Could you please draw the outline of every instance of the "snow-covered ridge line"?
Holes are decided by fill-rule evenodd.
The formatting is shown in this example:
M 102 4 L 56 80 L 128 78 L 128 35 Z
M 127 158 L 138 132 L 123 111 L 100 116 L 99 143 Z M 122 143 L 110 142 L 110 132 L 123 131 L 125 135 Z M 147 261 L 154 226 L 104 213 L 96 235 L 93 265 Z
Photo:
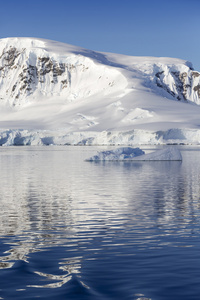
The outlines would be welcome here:
M 82 132 L 78 132 L 68 133 L 63 130 L 56 131 L 44 130 L 0 130 L 0 146 L 25 146 L 30 145 L 34 146 L 41 145 L 88 145 L 97 145 L 101 146 L 105 145 L 109 146 L 114 145 L 119 146 L 130 145 L 128 146 L 143 145 L 151 145 L 182 144 L 188 145 L 193 144 L 200 145 L 200 130 L 184 129 L 171 129 L 166 131 L 158 131 L 156 132 L 144 130 L 134 130 L 127 132 Z
M 151 88 L 163 96 L 174 99 L 184 101 L 188 100 L 200 105 L 200 73 L 192 69 L 192 65 L 188 62 L 183 60 L 170 58 L 134 57 L 101 53 L 66 44 L 41 39 L 21 38 L 9 38 L 0 40 L 0 99 L 12 105 L 18 106 L 37 98 L 48 97 L 65 97 L 67 101 L 72 101 L 84 98 L 101 93 L 108 95 L 116 92 L 125 89 L 127 85 L 127 81 L 122 74 L 124 69 L 132 72 L 141 78 L 146 86 Z
M 70 102 L 76 100 L 85 98 L 99 93 L 110 94 L 125 88 L 127 84 L 125 77 L 117 70 L 105 65 L 97 63 L 98 59 L 98 54 L 95 61 L 92 51 L 87 51 L 77 47 L 59 43 L 55 44 L 49 41 L 25 38 L 15 38 L 0 40 L 0 100 L 7 102 L 12 106 L 20 106 L 29 101 L 39 98 L 65 97 L 66 101 Z

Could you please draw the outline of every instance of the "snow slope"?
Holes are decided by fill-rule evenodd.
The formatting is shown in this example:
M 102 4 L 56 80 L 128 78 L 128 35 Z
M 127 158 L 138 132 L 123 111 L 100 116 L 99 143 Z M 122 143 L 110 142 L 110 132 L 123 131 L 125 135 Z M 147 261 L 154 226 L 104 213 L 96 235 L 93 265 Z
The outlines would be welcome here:
M 56 144 L 117 144 L 124 145 L 145 144 L 187 143 L 198 144 L 200 141 L 200 73 L 192 69 L 191 63 L 183 60 L 171 58 L 136 57 L 107 53 L 101 53 L 62 43 L 40 39 L 28 38 L 8 38 L 0 40 L 0 144 L 4 145 L 21 144 L 19 145 Z

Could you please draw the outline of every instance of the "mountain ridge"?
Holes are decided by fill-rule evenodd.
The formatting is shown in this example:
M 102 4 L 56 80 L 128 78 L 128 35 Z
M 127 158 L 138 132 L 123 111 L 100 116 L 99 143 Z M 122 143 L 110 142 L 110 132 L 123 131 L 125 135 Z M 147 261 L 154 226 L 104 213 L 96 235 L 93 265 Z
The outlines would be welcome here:
M 50 130 L 52 136 L 52 130 L 62 130 L 65 134 L 81 133 L 82 140 L 88 140 L 88 135 L 91 131 L 90 141 L 103 132 L 119 132 L 122 140 L 123 133 L 135 130 L 156 132 L 167 132 L 172 129 L 198 130 L 199 126 L 200 100 L 200 73 L 194 70 L 190 62 L 180 59 L 172 58 L 138 57 L 110 53 L 98 52 L 59 42 L 33 38 L 8 38 L 0 40 L 0 127 L 4 133 L 21 128 L 20 135 L 27 130 Z
M 113 61 L 113 56 L 109 54 L 97 52 L 66 44 L 41 39 L 21 38 L 9 38 L 0 40 L 1 78 L 7 73 L 9 78 L 18 76 L 22 83 L 17 90 L 17 80 L 13 85 L 10 92 L 5 79 L 3 85 L 1 79 L 1 91 L 4 84 L 6 88 L 1 95 L 2 100 L 7 94 L 9 98 L 14 98 L 13 104 L 21 104 L 15 99 L 27 97 L 35 93 L 34 89 L 40 91 L 40 96 L 42 96 L 42 90 L 45 96 L 48 96 L 52 90 L 54 91 L 59 76 L 63 75 L 64 79 L 59 82 L 60 91 L 56 90 L 57 94 L 62 96 L 62 89 L 66 88 L 71 76 L 72 69 L 76 67 L 83 68 L 77 72 L 85 71 L 89 68 L 85 62 L 88 58 L 105 66 L 119 68 L 131 71 L 139 71 L 149 75 L 151 84 L 163 89 L 169 94 L 179 100 L 187 100 L 200 104 L 200 90 L 199 81 L 200 73 L 193 70 L 191 63 L 183 60 L 170 58 L 138 57 L 133 57 L 120 55 L 116 55 L 119 61 L 121 57 L 122 63 Z M 12 68 L 19 69 L 18 74 L 9 74 Z M 47 85 L 52 84 L 49 90 L 44 88 L 42 84 L 46 80 Z M 73 91 L 71 91 L 66 97 L 72 97 Z M 47 78 L 49 73 L 51 73 L 51 79 Z M 192 86 L 195 80 L 198 82 Z M 32 87 L 35 83 L 36 87 Z M 175 88 L 172 86 L 174 84 Z

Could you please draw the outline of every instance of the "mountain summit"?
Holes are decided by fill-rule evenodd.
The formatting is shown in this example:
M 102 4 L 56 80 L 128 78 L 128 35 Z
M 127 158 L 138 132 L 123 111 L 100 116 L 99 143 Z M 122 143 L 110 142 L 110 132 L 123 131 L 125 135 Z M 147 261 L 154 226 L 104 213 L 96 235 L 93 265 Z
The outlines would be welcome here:
M 130 143 L 130 132 L 140 132 L 139 136 L 143 136 L 143 140 L 149 143 L 149 138 L 142 131 L 151 133 L 173 130 L 195 130 L 199 127 L 200 99 L 200 73 L 194 70 L 191 63 L 183 60 L 171 58 L 137 57 L 97 52 L 58 42 L 32 38 L 8 38 L 0 40 L 0 126 L 5 134 L 5 128 L 11 131 L 6 136 L 21 129 L 20 135 L 23 129 L 28 132 L 36 130 L 55 130 L 57 135 L 61 130 L 66 136 L 71 135 L 76 136 L 74 143 L 83 141 L 87 143 L 119 143 L 117 136 L 109 142 L 105 142 L 105 136 L 111 136 L 117 132 L 121 134 L 120 143 Z M 103 135 L 104 142 L 99 137 Z M 55 144 L 53 136 L 51 140 Z M 27 143 L 31 143 L 27 137 Z M 40 137 L 38 143 L 42 143 Z

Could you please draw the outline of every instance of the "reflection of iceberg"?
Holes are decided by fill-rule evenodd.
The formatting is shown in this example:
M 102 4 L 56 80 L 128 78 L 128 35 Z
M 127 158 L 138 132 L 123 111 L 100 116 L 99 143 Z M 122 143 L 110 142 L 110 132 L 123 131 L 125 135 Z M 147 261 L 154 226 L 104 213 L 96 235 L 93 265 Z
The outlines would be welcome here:
M 88 161 L 99 161 L 112 160 L 116 161 L 127 160 L 131 160 L 150 161 L 181 161 L 182 157 L 180 151 L 175 147 L 168 147 L 164 149 L 155 151 L 151 153 L 147 154 L 139 148 L 123 147 L 122 148 L 114 149 L 114 150 L 98 152 L 97 155 L 94 156 L 88 159 Z
M 47 288 L 52 288 L 51 293 L 57 293 L 53 289 L 59 288 L 64 292 L 72 287 L 75 294 L 75 287 L 82 292 L 84 299 L 89 293 L 93 293 L 93 284 L 98 276 L 98 271 L 103 275 L 105 265 L 112 256 L 117 262 L 119 257 L 127 254 L 131 257 L 140 250 L 147 249 L 151 246 L 162 247 L 160 237 L 150 237 L 150 233 L 157 226 L 162 229 L 168 237 L 179 224 L 182 235 L 190 233 L 190 227 L 191 219 L 195 221 L 200 190 L 199 183 L 199 165 L 187 159 L 188 154 L 195 161 L 199 156 L 197 151 L 192 155 L 184 150 L 183 154 L 186 158 L 184 164 L 167 162 L 157 163 L 144 163 L 140 161 L 127 161 L 120 163 L 86 163 L 84 159 L 97 153 L 99 147 L 56 147 L 25 147 L 9 148 L 1 147 L 1 152 L 0 235 L 1 245 L 0 268 L 10 270 L 1 270 L 2 277 L 8 282 L 7 286 L 0 284 L 6 295 L 10 285 L 20 289 L 24 289 L 21 299 L 33 292 L 41 297 L 45 295 Z M 16 280 L 22 267 L 25 272 L 24 281 Z M 92 287 L 88 293 L 85 288 L 85 284 Z M 178 242 L 173 241 L 176 247 Z M 38 292 L 34 290 L 40 288 Z

